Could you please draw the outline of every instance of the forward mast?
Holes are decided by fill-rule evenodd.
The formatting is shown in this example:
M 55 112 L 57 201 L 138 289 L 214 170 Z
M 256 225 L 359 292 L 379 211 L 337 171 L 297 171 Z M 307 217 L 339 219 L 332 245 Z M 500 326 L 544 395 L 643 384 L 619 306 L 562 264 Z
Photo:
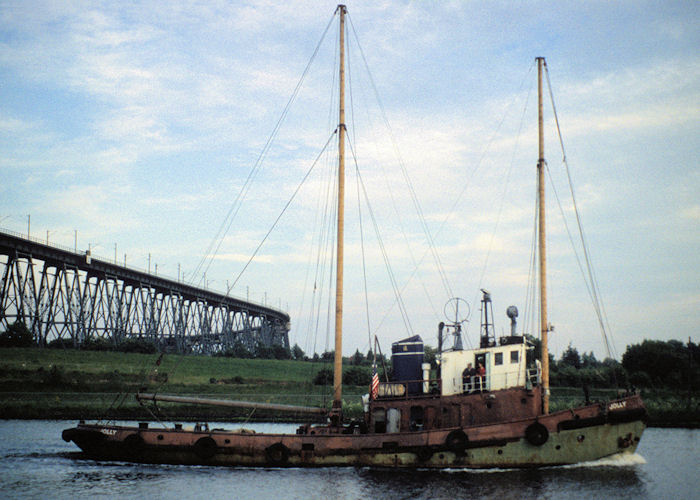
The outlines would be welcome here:
M 344 107 L 345 91 L 345 79 L 344 64 L 345 22 L 346 6 L 341 4 L 337 8 L 339 15 L 339 113 L 338 136 L 338 192 L 336 258 L 336 296 L 335 319 L 335 343 L 334 366 L 334 395 L 331 416 L 334 421 L 339 424 L 341 420 L 342 400 L 342 333 L 343 311 L 343 280 L 344 258 L 343 246 L 344 242 L 344 206 L 345 174 L 345 111 Z

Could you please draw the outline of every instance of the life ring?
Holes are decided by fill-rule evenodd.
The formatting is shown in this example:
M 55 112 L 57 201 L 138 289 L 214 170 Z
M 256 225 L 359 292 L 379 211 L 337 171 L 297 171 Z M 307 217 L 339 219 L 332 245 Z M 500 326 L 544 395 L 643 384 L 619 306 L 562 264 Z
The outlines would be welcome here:
M 194 451 L 196 455 L 202 459 L 208 459 L 212 457 L 216 452 L 218 447 L 214 439 L 210 437 L 203 437 L 195 442 L 194 447 Z
M 451 451 L 458 453 L 463 452 L 466 447 L 468 442 L 468 438 L 466 434 L 461 430 L 454 430 L 448 434 L 445 443 L 446 447 Z
M 126 453 L 131 457 L 136 457 L 140 456 L 143 452 L 145 447 L 145 442 L 142 437 L 138 434 L 131 434 L 125 438 L 123 442 Z
M 549 433 L 546 427 L 542 423 L 536 422 L 526 428 L 525 432 L 525 436 L 527 441 L 534 446 L 540 446 L 546 443 L 549 437 Z
M 426 462 L 432 458 L 433 454 L 433 450 L 426 446 L 422 447 L 419 447 L 415 452 L 415 454 L 417 458 L 420 462 Z
M 266 448 L 265 452 L 267 460 L 274 465 L 282 465 L 287 463 L 289 457 L 290 451 L 285 445 L 280 442 L 272 445 Z

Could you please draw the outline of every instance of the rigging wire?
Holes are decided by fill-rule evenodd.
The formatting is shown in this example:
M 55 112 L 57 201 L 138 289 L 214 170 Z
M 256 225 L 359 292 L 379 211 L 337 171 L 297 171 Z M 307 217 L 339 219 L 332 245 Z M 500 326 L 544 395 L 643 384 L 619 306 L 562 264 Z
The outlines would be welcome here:
M 588 280 L 583 272 L 577 252 L 575 252 L 577 260 L 585 281 L 598 320 L 608 357 L 613 357 L 614 353 L 613 347 L 606 330 L 607 318 L 602 302 L 599 297 L 599 289 L 592 266 L 585 238 L 574 190 L 569 167 L 567 159 L 555 104 L 547 65 L 545 64 L 545 72 L 559 140 L 562 153 L 562 161 L 565 167 L 566 172 L 579 234 L 587 270 L 588 272 Z M 571 240 L 571 235 L 565 221 L 566 230 Z
M 360 192 L 359 171 L 357 171 L 357 161 L 355 161 L 356 169 L 356 174 L 358 177 L 356 184 L 356 188 L 359 224 L 360 230 L 360 238 L 362 262 L 365 308 L 367 326 L 368 344 L 371 349 L 372 343 L 372 337 L 369 310 L 369 304 L 367 280 L 366 259 L 365 253 L 364 236 L 361 199 Z
M 329 211 L 335 178 L 330 167 L 332 154 L 326 155 L 326 167 L 323 171 L 329 174 L 321 184 L 318 192 L 323 193 L 325 185 L 325 195 L 318 195 L 313 226 L 318 228 L 318 240 L 312 239 L 310 244 L 309 259 L 307 264 L 304 285 L 302 291 L 302 299 L 299 309 L 298 319 L 304 317 L 304 306 L 308 285 L 308 278 L 313 266 L 314 272 L 313 289 L 310 304 L 308 320 L 306 324 L 305 347 L 307 352 L 316 352 L 319 326 L 315 317 L 320 314 L 323 291 L 325 287 L 325 274 L 326 266 L 325 261 L 330 253 L 324 253 L 322 249 L 326 247 L 331 238 L 334 228 L 332 222 L 332 215 Z M 329 103 L 335 102 L 336 88 L 336 78 L 339 63 L 338 56 L 338 50 L 335 49 L 329 96 Z M 333 113 L 338 111 L 331 103 L 328 111 L 327 122 L 328 129 L 334 128 L 332 124 L 334 120 Z M 335 43 L 339 46 L 339 36 Z M 323 214 L 319 223 L 319 214 Z M 326 338 L 326 348 L 327 348 L 328 338 Z
M 359 179 L 356 184 L 357 205 L 361 254 L 365 308 L 365 312 L 368 338 L 368 345 L 370 349 L 372 345 L 371 326 L 369 307 L 369 297 L 367 279 L 366 258 L 364 236 L 364 229 L 362 211 L 360 188 Z M 348 64 L 347 68 L 348 86 L 348 92 L 350 100 L 349 114 L 351 123 L 352 139 L 348 139 L 349 142 L 356 143 L 355 111 L 353 85 L 353 74 L 351 70 L 352 65 Z M 350 52 L 351 45 L 349 42 L 346 47 L 347 53 L 347 62 L 351 61 Z M 353 156 L 357 169 L 357 162 L 353 152 Z M 346 25 L 346 31 L 350 30 Z
M 398 304 L 402 319 L 406 328 L 410 335 L 413 335 L 413 330 L 394 274 L 389 261 L 387 251 L 382 239 L 374 212 L 369 201 L 368 194 L 360 172 L 353 146 L 351 141 L 348 142 L 354 162 L 359 184 L 362 190 L 375 233 L 390 281 Z
M 444 288 L 449 297 L 454 296 L 450 283 L 438 254 L 433 236 L 427 225 L 425 216 L 402 157 L 394 134 L 387 117 L 385 109 L 381 100 L 375 83 L 369 68 L 368 63 L 351 19 L 350 24 L 368 75 L 369 80 L 379 107 L 382 118 L 389 133 L 398 161 L 403 178 L 409 190 L 410 197 L 419 220 Z
M 521 116 L 517 134 L 516 141 L 514 146 L 510 164 L 507 170 L 503 189 L 496 219 L 487 250 L 478 284 L 477 290 L 482 290 L 483 280 L 488 267 L 489 260 L 496 234 L 499 226 L 504 205 L 510 182 L 511 176 L 515 162 L 515 158 L 520 142 L 521 136 L 532 88 L 531 86 L 528 91 L 524 107 Z
M 539 330 L 538 325 L 539 321 L 539 309 L 537 306 L 537 291 L 539 280 L 539 276 L 537 272 L 537 252 L 538 247 L 537 243 L 538 227 L 539 198 L 537 195 L 538 189 L 535 185 L 535 194 L 534 199 L 537 200 L 534 206 L 533 221 L 533 229 L 531 239 L 530 255 L 526 293 L 525 304 L 525 311 L 523 325 L 529 325 L 531 332 L 538 334 L 534 337 L 539 338 L 541 333 L 537 333 Z
M 314 322 L 314 315 L 321 309 L 317 307 L 317 296 L 320 301 L 319 289 L 325 290 L 325 276 L 323 272 L 326 268 L 322 261 L 322 257 L 327 256 L 322 250 L 327 244 L 333 227 L 329 227 L 328 207 L 330 202 L 332 190 L 332 175 L 319 185 L 319 193 L 325 191 L 325 196 L 318 196 L 314 218 L 313 227 L 318 228 L 318 234 L 313 237 L 310 243 L 309 260 L 307 265 L 302 293 L 302 298 L 297 318 L 303 317 L 305 301 L 312 267 L 314 268 L 313 281 L 313 288 L 310 301 L 309 320 L 306 324 L 306 332 L 304 345 L 307 352 L 315 352 L 317 336 L 312 334 Z M 323 214 L 319 224 L 319 214 Z M 328 167 L 324 171 L 328 172 Z
M 200 282 L 203 278 L 204 274 L 208 271 L 233 223 L 253 182 L 263 163 L 289 111 L 299 92 L 312 64 L 316 57 L 335 16 L 335 12 L 327 25 L 316 47 L 282 113 L 272 131 L 240 190 L 218 230 L 205 251 L 202 258 L 192 274 L 190 284 L 195 283 L 196 278 L 204 268 Z M 227 296 L 233 287 L 229 286 L 227 290 Z
M 298 193 L 303 185 L 306 181 L 333 138 L 339 129 L 336 129 L 330 136 L 320 152 L 296 188 L 278 216 L 275 220 L 270 228 L 256 248 L 253 253 L 229 288 L 230 289 L 235 286 L 269 236 L 275 228 Z

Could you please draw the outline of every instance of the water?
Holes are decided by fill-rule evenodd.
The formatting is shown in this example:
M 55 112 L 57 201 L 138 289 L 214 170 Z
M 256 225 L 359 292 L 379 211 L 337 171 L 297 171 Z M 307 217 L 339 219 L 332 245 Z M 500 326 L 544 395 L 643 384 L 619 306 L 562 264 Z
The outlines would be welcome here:
M 97 462 L 78 458 L 74 443 L 64 443 L 60 436 L 63 429 L 74 425 L 75 421 L 0 421 L 0 498 L 178 498 L 291 499 L 328 498 L 350 499 L 373 498 L 448 499 L 494 497 L 505 499 L 538 498 L 700 498 L 697 470 L 700 462 L 700 430 L 647 428 L 636 454 L 623 460 L 607 460 L 585 465 L 528 470 L 444 471 L 394 471 L 357 468 L 309 469 L 252 469 L 196 466 L 143 465 L 137 464 Z M 296 426 L 287 424 L 249 424 L 258 431 L 293 432 Z

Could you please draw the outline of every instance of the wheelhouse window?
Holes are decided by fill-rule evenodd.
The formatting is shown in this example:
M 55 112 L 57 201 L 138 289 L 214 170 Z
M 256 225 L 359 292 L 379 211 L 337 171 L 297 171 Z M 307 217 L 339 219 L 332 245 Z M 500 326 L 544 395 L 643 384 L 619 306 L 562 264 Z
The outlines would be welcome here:
M 517 351 L 511 351 L 510 354 L 510 361 L 513 365 L 513 363 L 518 363 L 519 359 L 519 352 Z
M 497 352 L 499 353 L 495 353 L 494 358 L 494 364 L 497 365 L 502 365 L 503 363 L 503 353 Z

